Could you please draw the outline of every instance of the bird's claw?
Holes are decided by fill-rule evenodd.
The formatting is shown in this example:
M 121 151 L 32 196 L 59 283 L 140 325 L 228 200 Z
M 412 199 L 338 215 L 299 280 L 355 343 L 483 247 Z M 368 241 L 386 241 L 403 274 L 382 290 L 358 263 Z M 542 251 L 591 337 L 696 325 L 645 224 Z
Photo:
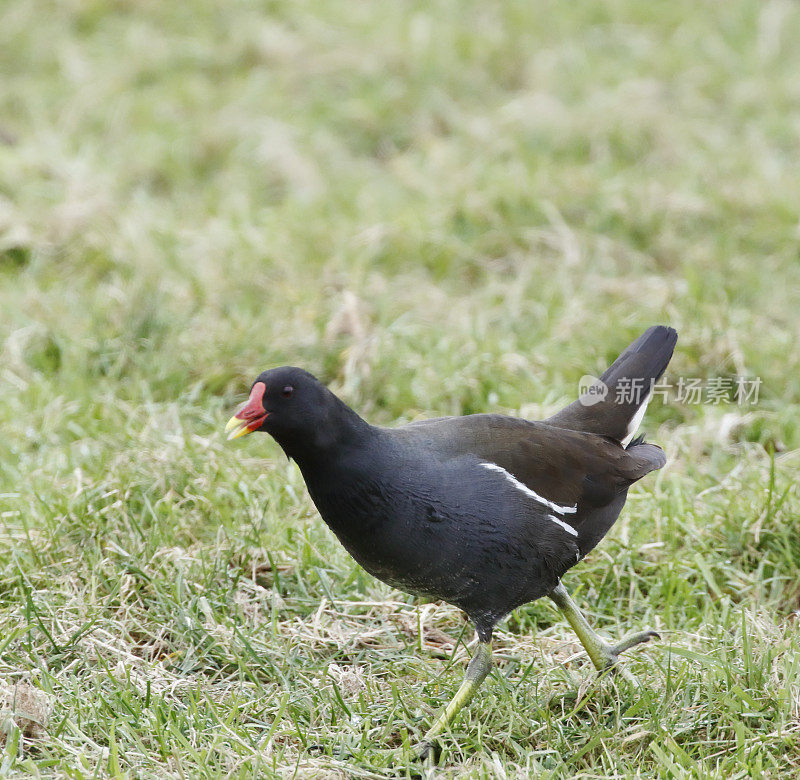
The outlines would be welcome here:
M 619 658 L 622 653 L 639 644 L 645 643 L 653 639 L 660 639 L 660 635 L 656 632 L 652 630 L 641 631 L 624 638 L 613 645 L 604 642 L 601 644 L 600 653 L 602 661 L 602 666 L 599 671 L 604 672 L 610 670 L 620 675 L 627 681 L 635 684 L 636 680 L 630 672 L 623 667 L 618 665 Z

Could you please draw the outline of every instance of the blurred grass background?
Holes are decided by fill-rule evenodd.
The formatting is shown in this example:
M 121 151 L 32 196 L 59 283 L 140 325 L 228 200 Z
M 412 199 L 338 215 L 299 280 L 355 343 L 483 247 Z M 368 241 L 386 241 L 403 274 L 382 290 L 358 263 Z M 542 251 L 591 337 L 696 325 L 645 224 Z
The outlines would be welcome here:
M 226 445 L 220 429 L 260 369 L 290 362 L 315 372 L 371 421 L 390 425 L 417 416 L 495 411 L 541 417 L 574 398 L 580 375 L 601 371 L 646 325 L 669 322 L 681 335 L 669 378 L 759 376 L 763 383 L 755 406 L 652 404 L 643 429 L 669 453 L 668 468 L 638 486 L 614 532 L 566 581 L 598 627 L 612 635 L 651 625 L 665 640 L 627 660 L 643 684 L 636 692 L 596 680 L 568 629 L 543 601 L 517 611 L 499 632 L 498 668 L 448 741 L 440 776 L 792 777 L 800 768 L 798 451 L 800 252 L 800 8 L 792 0 L 650 3 L 631 2 L 199 2 L 6 0 L 0 12 L 0 686 L 28 685 L 46 695 L 50 726 L 35 738 L 6 721 L 0 776 L 383 776 L 396 772 L 383 750 L 412 740 L 460 681 L 464 620 L 447 605 L 423 606 L 361 573 L 316 516 L 297 471 L 265 436 Z

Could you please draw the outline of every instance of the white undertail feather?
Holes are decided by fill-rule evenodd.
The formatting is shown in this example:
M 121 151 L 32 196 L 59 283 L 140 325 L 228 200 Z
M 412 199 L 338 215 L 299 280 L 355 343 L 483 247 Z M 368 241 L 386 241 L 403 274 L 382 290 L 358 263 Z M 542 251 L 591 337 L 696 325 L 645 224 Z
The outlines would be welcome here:
M 552 510 L 560 514 L 574 514 L 577 510 L 577 504 L 569 506 L 557 504 L 546 499 L 515 478 L 512 474 L 497 464 L 486 462 L 479 464 L 489 470 L 495 471 L 502 474 L 513 486 L 531 498 L 546 506 Z M 546 516 L 572 535 L 577 536 L 577 531 L 572 527 L 550 513 Z
M 625 437 L 621 441 L 622 446 L 625 447 L 630 443 L 637 431 L 645 415 L 648 404 L 652 397 L 653 393 L 652 388 L 639 408 L 628 424 L 627 433 Z

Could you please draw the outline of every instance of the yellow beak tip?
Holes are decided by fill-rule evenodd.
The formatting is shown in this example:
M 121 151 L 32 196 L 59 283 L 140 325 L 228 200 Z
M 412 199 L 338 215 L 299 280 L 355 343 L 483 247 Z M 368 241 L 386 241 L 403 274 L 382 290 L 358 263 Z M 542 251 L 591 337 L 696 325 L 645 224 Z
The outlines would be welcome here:
M 228 432 L 227 440 L 232 440 L 248 434 L 250 431 L 247 429 L 246 422 L 234 416 L 228 422 L 225 427 L 225 431 Z

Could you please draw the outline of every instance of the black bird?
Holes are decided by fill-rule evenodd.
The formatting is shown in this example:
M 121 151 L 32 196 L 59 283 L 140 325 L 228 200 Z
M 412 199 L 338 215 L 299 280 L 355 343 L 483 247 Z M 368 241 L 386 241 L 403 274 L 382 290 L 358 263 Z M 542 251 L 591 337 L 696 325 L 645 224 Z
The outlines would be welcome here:
M 297 462 L 319 513 L 354 559 L 373 576 L 402 590 L 449 602 L 464 610 L 476 626 L 479 642 L 460 688 L 423 738 L 424 754 L 471 698 L 491 668 L 491 636 L 496 623 L 518 606 L 549 594 L 578 635 L 597 670 L 612 667 L 621 652 L 658 635 L 646 630 L 611 646 L 591 629 L 559 580 L 598 544 L 619 516 L 631 484 L 665 464 L 663 450 L 634 436 L 658 378 L 664 373 L 678 339 L 675 329 L 655 325 L 636 339 L 580 398 L 549 419 L 536 422 L 494 414 L 429 419 L 390 429 L 370 425 L 309 373 L 297 367 L 274 368 L 257 376 L 247 403 L 227 424 L 231 439 L 256 431 L 266 431 Z

